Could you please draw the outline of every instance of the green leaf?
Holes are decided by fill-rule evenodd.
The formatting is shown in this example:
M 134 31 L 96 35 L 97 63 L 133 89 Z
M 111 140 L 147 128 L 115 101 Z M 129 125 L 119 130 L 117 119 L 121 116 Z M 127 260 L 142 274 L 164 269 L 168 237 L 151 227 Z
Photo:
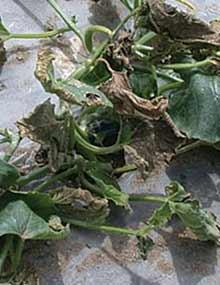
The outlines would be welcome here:
M 171 117 L 176 125 L 182 132 L 186 133 L 189 138 L 198 139 L 211 143 L 215 143 L 220 141 L 220 123 L 219 125 L 220 117 L 220 77 L 218 76 L 207 75 L 197 72 L 191 75 L 188 85 L 185 90 L 183 90 L 173 93 L 169 101 L 169 113 Z
M 1 159 L 0 160 L 0 187 L 5 188 L 9 187 L 9 186 L 13 185 L 20 176 L 18 170 L 12 165 L 8 163 Z
M 129 77 L 129 80 L 131 84 L 132 89 L 135 94 L 143 98 L 148 99 L 153 95 L 157 95 L 157 82 L 155 79 L 154 75 L 146 72 L 135 71 L 134 73 L 133 71 Z
M 128 204 L 129 196 L 127 193 L 119 191 L 118 189 L 111 184 L 107 184 L 102 180 L 92 175 L 91 176 L 97 185 L 99 187 L 100 187 L 102 194 L 102 196 L 109 200 L 112 200 L 117 206 L 121 206 L 128 207 Z
M 86 172 L 89 175 L 95 176 L 97 178 L 104 181 L 107 184 L 111 184 L 116 188 L 120 190 L 120 187 L 115 178 L 111 176 L 111 175 L 113 171 L 112 165 L 109 163 L 104 163 L 97 161 L 87 161 Z
M 52 215 L 56 214 L 57 210 L 54 202 L 48 193 L 42 193 L 30 191 L 29 192 L 13 191 L 7 191 L 1 196 L 0 203 L 0 210 L 4 209 L 10 202 L 14 202 L 19 200 L 25 202 L 26 205 L 34 212 L 41 217 L 45 219 L 47 219 Z
M 85 75 L 80 78 L 81 81 L 85 83 L 90 85 L 91 86 L 97 86 L 99 85 L 110 78 L 111 78 L 111 75 L 109 71 L 107 70 L 106 65 L 106 64 L 100 61 L 98 61 L 94 67 Z
M 82 106 L 108 106 L 112 107 L 111 103 L 103 93 L 96 88 L 92 86 L 86 84 L 78 80 L 74 79 L 65 80 L 61 79 L 56 79 L 54 73 L 52 61 L 54 60 L 54 56 L 50 50 L 45 50 L 45 49 L 39 52 L 37 65 L 35 73 L 36 76 L 43 86 L 47 92 L 54 93 L 61 99 L 71 104 L 74 104 Z
M 128 202 L 129 196 L 127 193 L 123 192 L 120 191 L 120 187 L 115 179 L 111 176 L 112 168 L 110 164 L 106 163 L 101 163 L 97 161 L 93 161 L 95 162 L 87 162 L 87 165 L 85 171 L 85 175 L 89 177 L 88 181 L 92 180 L 93 182 L 89 182 L 89 184 L 93 188 L 90 190 L 95 190 L 98 194 L 107 199 L 113 201 L 116 205 L 121 206 L 128 207 Z M 87 187 L 88 185 L 84 185 Z
M 55 220 L 54 216 L 48 223 L 40 217 L 33 212 L 23 201 L 15 201 L 17 202 L 12 202 L 7 205 L 0 213 L 0 236 L 8 235 L 9 234 L 19 236 L 22 240 L 35 239 L 35 240 L 40 239 L 58 239 L 66 237 L 69 232 L 69 226 L 64 227 L 61 223 L 58 217 Z
M 112 105 L 105 95 L 95 87 L 88 85 L 78 80 L 74 79 L 68 80 L 63 80 L 59 79 L 53 82 L 54 85 L 51 90 L 50 92 L 54 92 L 55 93 L 62 99 L 70 103 L 79 105 L 84 106 L 91 106 L 95 105 L 100 106 L 107 106 L 111 107 Z

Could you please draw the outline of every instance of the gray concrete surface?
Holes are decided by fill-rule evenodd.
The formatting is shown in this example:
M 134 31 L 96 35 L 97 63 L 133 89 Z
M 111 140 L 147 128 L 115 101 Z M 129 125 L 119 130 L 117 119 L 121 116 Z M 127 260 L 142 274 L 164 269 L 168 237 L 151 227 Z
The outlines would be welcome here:
M 32 266 L 39 276 L 41 285 L 130 285 L 220 285 L 220 250 L 211 244 L 199 242 L 191 239 L 178 222 L 174 221 L 165 229 L 151 234 L 156 243 L 145 261 L 140 259 L 137 249 L 135 239 L 103 234 L 84 230 L 73 229 L 70 237 L 64 241 L 42 243 L 36 242 L 28 246 L 25 258 L 30 266 Z M 207 149 L 201 149 L 178 158 L 174 161 L 166 171 L 150 178 L 145 182 L 141 182 L 136 173 L 127 175 L 121 178 L 120 183 L 125 191 L 161 193 L 170 180 L 176 179 L 183 183 L 189 191 L 199 198 L 205 207 L 210 208 L 220 217 L 220 156 L 218 152 Z M 14 128 L 14 122 L 28 112 L 32 110 L 35 105 L 45 100 L 48 96 L 34 77 L 33 73 L 36 61 L 36 53 L 42 42 L 34 40 L 29 41 L 19 40 L 6 43 L 7 53 L 7 62 L 0 73 L 0 111 L 0 127 L 9 127 Z M 57 18 L 44 0 L 1 0 L 1 8 L 0 15 L 8 27 L 15 32 L 39 32 L 49 22 L 61 26 L 61 21 Z M 88 23 L 103 23 L 111 26 L 115 25 L 124 12 L 118 1 L 100 1 L 100 4 L 84 0 L 58 0 L 68 15 L 77 15 L 80 27 L 85 28 Z M 111 220 L 116 224 L 137 226 L 139 220 L 145 220 L 153 211 L 153 205 L 140 203 L 135 207 L 135 211 L 129 215 L 116 209 Z M 194 0 L 200 16 L 206 19 L 214 18 L 220 15 L 220 5 L 217 0 Z M 66 39 L 66 48 L 57 47 L 64 56 L 72 53 L 68 46 L 74 47 L 71 33 Z

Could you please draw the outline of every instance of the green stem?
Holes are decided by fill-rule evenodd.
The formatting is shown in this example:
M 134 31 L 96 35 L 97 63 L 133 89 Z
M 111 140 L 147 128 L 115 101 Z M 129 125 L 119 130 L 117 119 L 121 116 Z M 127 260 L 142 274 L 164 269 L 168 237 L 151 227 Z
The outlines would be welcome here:
M 59 29 L 58 29 L 46 32 L 38 33 L 30 33 L 32 34 L 26 33 L 11 33 L 6 40 L 15 39 L 41 39 L 53 37 L 60 34 L 70 31 L 72 30 L 69 28 L 61 28 Z
M 78 79 L 79 80 L 84 77 L 90 72 L 92 71 L 95 66 L 97 59 L 100 58 L 104 51 L 108 45 L 109 44 L 109 40 L 105 40 L 105 41 L 100 44 L 100 45 L 95 51 L 91 58 L 90 58 L 84 62 L 83 66 L 82 66 L 75 71 L 69 76 L 68 80 L 74 79 Z
M 11 236 L 7 236 L 6 235 L 5 240 L 3 247 L 1 247 L 0 258 L 0 275 L 2 275 L 2 272 L 5 260 L 6 260 L 9 250 L 10 249 L 12 245 L 12 241 L 13 237 Z
M 159 195 L 143 194 L 130 194 L 129 197 L 129 201 L 140 202 L 150 202 L 163 203 L 167 202 L 167 197 L 165 196 Z
M 86 229 L 102 231 L 112 233 L 118 234 L 131 235 L 133 236 L 138 234 L 139 230 L 133 230 L 135 229 L 117 227 L 113 226 L 103 225 L 97 225 L 85 222 L 86 221 L 82 221 L 64 217 L 63 220 L 67 223 L 69 223 L 78 227 L 86 228 Z
M 142 37 L 134 43 L 136 44 L 134 45 L 143 45 L 147 42 L 156 37 L 158 35 L 154 32 L 151 31 L 149 32 Z
M 54 9 L 57 13 L 63 20 L 66 24 L 79 38 L 82 42 L 84 46 L 84 40 L 81 32 L 80 31 L 72 21 L 70 21 L 61 9 L 55 0 L 47 0 L 48 2 Z
M 198 140 L 199 141 L 196 141 L 192 143 L 182 147 L 178 148 L 177 147 L 175 151 L 177 156 L 178 155 L 179 155 L 190 151 L 196 148 L 203 146 L 208 146 L 212 145 L 213 147 L 213 145 L 207 142 L 202 141 Z
M 16 247 L 15 253 L 11 258 L 11 259 L 13 267 L 13 272 L 17 272 L 16 271 L 19 265 L 21 258 L 24 247 L 24 240 L 23 240 L 19 237 L 17 238 Z
M 121 150 L 122 146 L 123 145 L 117 144 L 107 147 L 99 147 L 91 144 L 82 137 L 76 129 L 75 131 L 75 137 L 76 141 L 79 145 L 87 150 L 92 152 L 97 155 L 105 155 L 113 153 L 118 151 Z
M 114 31 L 112 35 L 112 39 L 111 40 L 115 39 L 116 36 L 123 26 L 127 23 L 130 18 L 134 16 L 140 11 L 140 7 L 139 7 L 135 9 L 124 18 L 119 24 Z
M 184 82 L 171 82 L 173 83 L 168 83 L 163 85 L 159 88 L 158 93 L 159 96 L 163 94 L 165 92 L 169 90 L 180 88 L 183 86 Z
M 85 34 L 84 39 L 85 37 L 85 45 L 87 49 L 90 53 L 93 51 L 93 43 L 92 38 L 93 40 L 93 34 L 99 32 L 99 33 L 103 33 L 107 35 L 111 38 L 112 35 L 112 31 L 108 28 L 104 26 L 96 25 L 91 25 L 93 26 L 89 26 L 86 31 Z
M 150 46 L 143 45 L 137 44 L 135 44 L 132 48 L 135 50 L 145 53 L 145 52 L 149 52 L 154 50 L 154 48 Z
M 84 175 L 81 175 L 80 179 L 83 186 L 87 189 L 94 193 L 99 195 L 105 198 L 103 194 L 103 191 L 98 187 L 96 185 L 91 183 L 86 179 Z
M 178 2 L 186 6 L 192 10 L 196 11 L 194 10 L 196 10 L 195 6 L 188 1 L 186 0 L 175 0 Z
M 178 82 L 182 82 L 183 84 L 184 80 L 182 80 L 182 79 L 170 74 L 167 74 L 167 72 L 158 71 L 158 69 L 156 72 L 158 76 L 159 77 L 172 81 Z
M 133 9 L 133 8 L 130 3 L 129 0 L 121 0 L 121 1 L 126 8 L 130 11 L 134 10 Z
M 125 166 L 114 169 L 113 173 L 111 174 L 116 175 L 121 175 L 121 174 L 136 170 L 137 170 L 137 166 L 134 164 L 128 164 L 130 165 L 125 165 Z
M 148 202 L 163 203 L 167 202 L 167 197 L 165 196 L 160 195 L 144 194 L 129 194 L 129 201 L 138 202 Z M 84 187 L 97 194 L 103 196 L 103 192 L 100 188 L 95 185 L 91 183 L 83 176 L 81 176 L 81 182 Z
M 84 65 L 82 66 L 71 74 L 68 79 L 74 79 L 74 78 L 79 80 L 83 77 L 87 75 L 94 67 L 96 63 L 96 62 L 102 55 L 110 42 L 115 39 L 115 38 L 120 30 L 125 24 L 128 20 L 138 12 L 140 8 L 136 8 L 138 9 L 133 10 L 129 15 L 122 20 L 116 29 L 112 32 L 112 37 L 111 35 L 110 39 L 106 40 L 100 44 L 101 45 L 97 48 L 92 56 L 92 57 L 85 61 Z M 52 0 L 47 0 L 50 1 Z
M 143 0 L 134 0 L 134 8 L 138 8 L 139 7 L 143 4 Z
M 164 72 L 156 70 L 156 75 L 159 77 L 172 81 L 179 82 L 183 83 L 184 81 L 180 78 L 177 77 L 173 75 L 168 74 Z M 138 64 L 133 64 L 132 67 L 138 71 L 140 71 L 146 73 L 152 72 L 152 70 L 148 67 Z
M 214 63 L 213 62 L 210 58 L 207 58 L 207 59 L 193 63 L 178 63 L 174 64 L 160 65 L 159 67 L 163 69 L 172 69 L 176 70 L 189 69 L 199 67 L 203 67 Z
M 32 171 L 28 174 L 24 176 L 21 176 L 16 182 L 16 184 L 20 187 L 22 187 L 26 185 L 32 181 L 38 179 L 40 177 L 46 176 L 49 172 L 49 167 L 47 164 L 46 166 L 36 169 Z
M 70 168 L 67 170 L 63 172 L 53 176 L 49 178 L 34 189 L 33 190 L 33 191 L 40 192 L 45 190 L 51 185 L 58 181 L 68 177 L 76 173 L 77 173 L 77 169 L 74 165 L 74 167 Z

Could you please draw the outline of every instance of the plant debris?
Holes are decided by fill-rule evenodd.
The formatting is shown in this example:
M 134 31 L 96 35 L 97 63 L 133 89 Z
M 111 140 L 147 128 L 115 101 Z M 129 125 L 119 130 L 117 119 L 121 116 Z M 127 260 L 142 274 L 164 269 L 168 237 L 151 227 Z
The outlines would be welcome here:
M 74 32 L 86 50 L 88 56 L 68 78 L 58 78 L 53 62 L 56 57 L 52 49 L 41 49 L 38 54 L 35 75 L 47 92 L 58 95 L 60 107 L 51 103 L 49 99 L 37 106 L 32 113 L 17 121 L 18 134 L 6 129 L 0 129 L 0 143 L 9 146 L 0 161 L 0 241 L 2 245 L 0 252 L 0 275 L 3 280 L 9 280 L 17 272 L 26 240 L 45 240 L 65 238 L 69 232 L 70 225 L 95 230 L 135 236 L 138 240 L 141 256 L 145 257 L 150 245 L 149 233 L 155 229 L 164 227 L 174 214 L 199 240 L 220 243 L 220 226 L 215 216 L 206 210 L 177 182 L 172 182 L 166 187 L 164 195 L 142 194 L 128 194 L 121 189 L 117 181 L 118 177 L 125 172 L 137 170 L 145 180 L 154 167 L 167 164 L 174 155 L 176 147 L 181 143 L 186 150 L 189 142 L 204 143 L 217 148 L 220 140 L 219 117 L 219 102 L 220 86 L 219 75 L 220 37 L 219 22 L 206 23 L 185 12 L 180 11 L 161 0 L 120 1 L 128 8 L 129 13 L 114 31 L 100 25 L 89 26 L 83 35 L 79 30 L 76 21 L 68 19 L 55 0 L 47 0 L 49 4 L 63 20 L 66 26 L 61 29 L 35 34 L 13 34 L 0 21 L 0 66 L 5 62 L 4 42 L 13 38 L 49 38 L 70 31 Z M 109 217 L 114 208 L 113 204 L 127 212 L 138 201 L 159 203 L 160 205 L 143 225 L 135 229 L 109 225 Z M 14 154 L 25 137 L 40 145 L 32 168 L 25 172 L 13 163 Z M 107 38 L 94 46 L 93 37 L 96 32 L 104 33 Z M 133 20 L 134 26 L 131 32 L 124 31 L 124 26 L 128 20 Z M 141 141 L 147 155 L 144 155 L 137 140 Z M 192 5 L 188 1 L 178 0 L 192 9 Z

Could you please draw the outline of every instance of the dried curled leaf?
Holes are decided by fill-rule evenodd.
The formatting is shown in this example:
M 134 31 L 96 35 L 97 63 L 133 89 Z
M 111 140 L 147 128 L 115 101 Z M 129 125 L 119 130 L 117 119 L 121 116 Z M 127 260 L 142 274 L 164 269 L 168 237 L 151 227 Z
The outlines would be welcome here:
M 64 217 L 72 218 L 80 220 L 86 220 L 96 224 L 105 222 L 105 219 L 109 214 L 108 200 L 103 198 L 97 197 L 93 195 L 87 190 L 82 189 L 77 187 L 77 189 L 64 186 L 62 189 L 56 189 L 50 192 L 52 199 L 58 208 L 60 214 L 66 216 Z
M 37 78 L 41 83 L 47 92 L 54 93 L 61 99 L 71 104 L 76 104 L 82 106 L 107 106 L 112 107 L 110 102 L 101 91 L 92 86 L 86 84 L 78 80 L 74 79 L 65 80 L 61 79 L 55 79 L 53 64 L 52 63 L 55 57 L 50 49 L 42 49 L 38 54 L 38 59 L 35 74 Z
M 70 126 L 71 122 L 67 118 L 62 120 L 57 120 L 55 113 L 55 105 L 51 104 L 49 99 L 41 104 L 37 106 L 33 112 L 27 117 L 17 121 L 17 126 L 19 130 L 22 137 L 27 137 L 32 140 L 43 145 L 48 146 L 49 150 L 48 156 L 50 168 L 54 171 L 58 170 L 60 166 L 64 163 L 70 161 L 71 157 L 72 146 L 70 142 Z
M 140 156 L 134 148 L 128 145 L 125 145 L 124 148 L 126 164 L 134 164 L 140 172 L 143 179 L 146 179 L 148 177 L 149 173 L 149 164 L 144 158 Z
M 144 99 L 135 95 L 132 91 L 132 89 L 130 86 L 129 81 L 125 72 L 120 72 L 112 70 L 110 66 L 107 61 L 104 60 L 108 68 L 112 75 L 112 78 L 100 86 L 100 90 L 110 99 L 114 106 L 116 111 L 120 114 L 144 120 L 150 120 L 154 119 L 155 120 L 159 119 L 166 110 L 168 106 L 168 100 L 163 97 L 159 97 L 155 99 L 151 100 Z
M 134 41 L 131 33 L 126 31 L 120 31 L 118 34 L 117 38 L 114 42 L 110 43 L 107 49 L 105 58 L 106 57 L 110 62 L 114 62 L 114 65 L 116 65 L 120 68 L 123 66 L 128 66 L 126 67 L 130 68 L 130 59 L 132 52 L 132 46 L 134 43 Z

